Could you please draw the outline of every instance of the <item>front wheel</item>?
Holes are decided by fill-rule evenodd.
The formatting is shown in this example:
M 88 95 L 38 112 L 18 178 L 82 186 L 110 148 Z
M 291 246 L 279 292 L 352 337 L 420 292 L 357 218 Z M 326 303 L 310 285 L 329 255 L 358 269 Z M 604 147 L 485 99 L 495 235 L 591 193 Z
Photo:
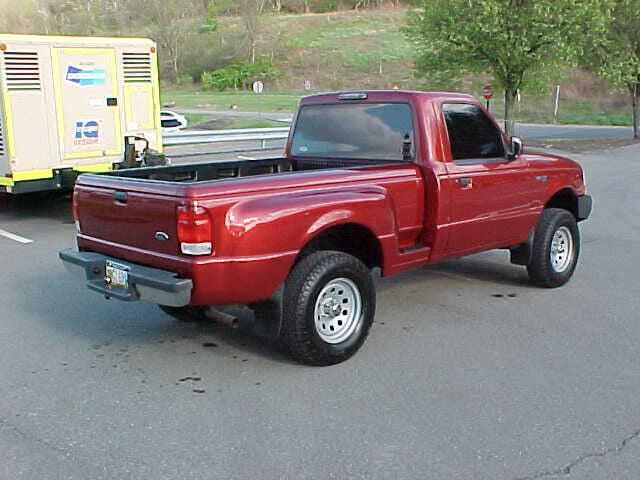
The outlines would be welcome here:
M 579 231 L 575 217 L 569 212 L 563 209 L 551 208 L 543 211 L 535 231 L 531 259 L 527 267 L 530 278 L 534 284 L 544 287 L 553 288 L 563 285 L 571 278 L 577 265 L 580 249 L 580 238 Z
M 293 358 L 305 364 L 323 366 L 339 363 L 348 359 L 362 346 L 369 332 L 375 312 L 375 289 L 371 275 L 367 267 L 358 259 L 345 253 L 333 251 L 321 251 L 312 254 L 300 261 L 291 272 L 286 282 L 283 301 L 283 311 L 282 340 Z

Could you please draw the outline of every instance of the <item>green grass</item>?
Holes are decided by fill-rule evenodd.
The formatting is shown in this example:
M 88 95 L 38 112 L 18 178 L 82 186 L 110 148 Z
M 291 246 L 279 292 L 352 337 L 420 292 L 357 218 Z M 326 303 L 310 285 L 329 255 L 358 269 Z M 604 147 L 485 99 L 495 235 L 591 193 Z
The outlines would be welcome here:
M 312 80 L 314 87 L 323 90 L 370 87 L 387 88 L 397 84 L 404 85 L 411 81 L 412 48 L 400 30 L 404 23 L 405 13 L 403 9 L 374 10 L 355 11 L 297 16 L 287 15 L 270 17 L 264 26 L 272 32 L 265 44 L 276 45 L 275 62 L 285 74 L 280 83 L 285 86 L 300 88 L 305 79 Z
M 561 124 L 601 125 L 632 126 L 631 108 L 607 105 L 584 101 L 560 100 L 556 123 Z M 522 99 L 522 104 L 516 108 L 516 117 L 519 122 L 530 123 L 554 123 L 553 106 L 549 97 L 545 96 L 525 95 Z M 500 99 L 493 99 L 491 105 L 491 111 L 498 118 L 503 119 L 504 102 Z
M 189 128 L 220 129 L 264 128 L 281 127 L 287 127 L 288 123 L 259 118 L 254 118 L 236 117 L 238 118 L 226 117 L 221 118 L 208 114 L 185 114 L 188 121 Z
M 303 49 L 307 54 L 312 54 L 323 60 L 345 67 L 354 72 L 367 72 L 379 70 L 379 63 L 409 59 L 412 52 L 409 44 L 400 32 L 404 14 L 403 10 L 374 10 L 345 16 L 327 15 L 318 17 L 316 22 L 298 31 L 289 29 L 284 35 L 282 41 L 286 48 L 292 50 Z
M 280 122 L 263 119 L 259 118 L 255 119 L 249 118 L 238 118 L 233 120 L 227 128 L 234 128 L 236 129 L 245 128 L 249 129 L 254 128 L 266 128 L 283 127 L 287 127 L 289 124 L 285 122 Z
M 274 112 L 293 112 L 300 98 L 308 92 L 281 92 L 256 95 L 251 92 L 211 92 L 199 90 L 194 87 L 173 87 L 164 90 L 162 97 L 163 102 L 176 101 L 176 108 L 196 108 L 226 110 L 233 104 L 238 106 L 239 111 Z M 557 123 L 564 124 L 608 125 L 631 126 L 631 108 L 600 105 L 585 101 L 560 100 Z M 516 117 L 520 122 L 535 123 L 553 123 L 553 105 L 547 96 L 524 95 L 521 107 L 516 109 Z M 282 126 L 282 123 L 261 119 L 239 118 L 226 123 L 221 120 L 221 128 L 256 128 L 276 126 Z M 190 126 L 215 119 L 209 114 L 186 114 Z M 503 118 L 503 100 L 494 98 L 491 103 L 491 111 L 498 118 Z
M 179 108 L 199 108 L 217 110 L 229 110 L 232 105 L 236 105 L 240 111 L 248 111 L 289 112 L 294 111 L 301 94 L 289 92 L 276 92 L 257 95 L 252 92 L 216 92 L 202 90 L 195 87 L 169 87 L 163 86 L 161 96 L 162 105 L 174 101 Z

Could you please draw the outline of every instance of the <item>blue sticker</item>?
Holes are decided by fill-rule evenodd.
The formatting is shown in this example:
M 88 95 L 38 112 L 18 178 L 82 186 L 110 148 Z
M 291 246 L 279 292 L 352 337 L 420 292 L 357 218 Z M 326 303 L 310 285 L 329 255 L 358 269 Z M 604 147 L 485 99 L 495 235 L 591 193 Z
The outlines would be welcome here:
M 86 145 L 97 144 L 99 141 L 99 126 L 98 122 L 94 121 L 77 121 L 75 124 L 75 132 L 74 145 Z
M 97 85 L 103 85 L 106 80 L 106 70 L 102 69 L 88 69 L 86 70 L 69 65 L 66 76 L 67 80 L 82 86 Z

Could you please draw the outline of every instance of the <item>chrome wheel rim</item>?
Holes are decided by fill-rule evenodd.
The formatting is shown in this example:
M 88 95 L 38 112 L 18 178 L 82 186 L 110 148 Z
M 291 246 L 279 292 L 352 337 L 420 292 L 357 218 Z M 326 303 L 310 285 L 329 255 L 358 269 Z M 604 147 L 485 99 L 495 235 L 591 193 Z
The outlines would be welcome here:
M 563 226 L 556 231 L 553 237 L 550 250 L 550 259 L 553 270 L 558 273 L 564 272 L 569 266 L 572 260 L 574 247 L 572 234 L 567 227 Z
M 324 341 L 331 344 L 341 343 L 350 337 L 357 328 L 360 321 L 362 308 L 362 301 L 359 289 L 354 282 L 346 278 L 338 278 L 331 281 L 324 286 L 316 299 L 314 311 L 314 321 L 317 334 Z

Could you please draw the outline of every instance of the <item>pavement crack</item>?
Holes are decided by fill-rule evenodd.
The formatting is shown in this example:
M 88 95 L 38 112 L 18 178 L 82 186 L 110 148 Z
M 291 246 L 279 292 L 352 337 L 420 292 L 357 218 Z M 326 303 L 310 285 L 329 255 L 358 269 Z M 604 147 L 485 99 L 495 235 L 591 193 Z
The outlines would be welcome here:
M 546 470 L 530 476 L 516 477 L 516 480 L 534 480 L 547 477 L 562 476 L 568 476 L 575 467 L 592 458 L 601 458 L 613 453 L 615 454 L 619 453 L 632 441 L 640 437 L 640 429 L 638 429 L 626 437 L 619 443 L 617 445 L 598 452 L 587 453 L 579 456 L 573 461 L 568 464 L 553 470 Z

